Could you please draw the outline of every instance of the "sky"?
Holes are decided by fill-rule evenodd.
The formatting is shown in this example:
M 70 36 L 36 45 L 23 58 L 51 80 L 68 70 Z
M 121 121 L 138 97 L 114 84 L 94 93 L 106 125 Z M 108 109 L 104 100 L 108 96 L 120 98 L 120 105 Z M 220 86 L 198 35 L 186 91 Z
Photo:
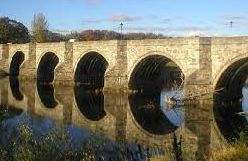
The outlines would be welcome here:
M 113 30 L 119 32 L 120 32 L 120 23 L 123 22 L 123 32 L 144 32 L 161 33 L 170 36 L 233 36 L 248 35 L 248 0 L 172 0 L 0 0 L 0 17 L 5 16 L 23 23 L 29 28 L 30 28 L 34 14 L 38 13 L 42 13 L 46 16 L 49 25 L 49 29 L 55 32 L 66 33 L 74 31 L 80 31 L 88 29 Z

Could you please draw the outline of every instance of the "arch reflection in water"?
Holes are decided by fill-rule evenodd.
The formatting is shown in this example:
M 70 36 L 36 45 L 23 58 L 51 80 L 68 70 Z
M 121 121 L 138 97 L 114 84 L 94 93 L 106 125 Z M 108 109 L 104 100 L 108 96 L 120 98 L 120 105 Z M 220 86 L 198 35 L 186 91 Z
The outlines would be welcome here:
M 42 103 L 48 108 L 55 108 L 58 104 L 55 98 L 54 93 L 54 88 L 52 84 L 45 84 L 37 82 L 37 86 L 38 94 L 40 98 Z
M 247 116 L 248 110 L 248 85 L 244 85 L 242 89 L 242 96 L 243 94 L 242 103 L 242 111 L 245 112 L 246 117 L 245 115 L 245 117 L 248 122 L 248 114 Z
M 242 116 L 238 115 L 239 112 L 242 111 L 242 106 L 241 102 L 237 101 L 235 102 L 231 102 L 223 104 L 220 104 L 215 102 L 214 104 L 214 108 L 213 113 L 214 111 L 214 117 L 218 127 L 220 131 L 227 140 L 235 139 L 235 138 L 239 137 L 240 132 L 246 127 L 247 123 L 246 119 Z
M 159 93 L 139 93 L 133 94 L 129 96 L 130 107 L 132 112 L 135 119 L 142 128 L 147 131 L 153 134 L 159 135 L 163 135 L 168 134 L 173 132 L 179 127 L 180 127 L 183 122 L 184 118 L 184 113 L 180 110 L 183 110 L 178 108 L 169 109 L 165 104 L 161 104 L 161 93 L 157 92 Z
M 248 116 L 242 116 L 241 113 L 246 112 L 244 113 L 248 112 L 248 85 L 247 87 L 246 85 L 242 87 L 242 93 L 243 97 L 241 102 L 240 100 L 241 98 L 235 101 L 234 100 L 230 101 L 226 101 L 221 103 L 219 102 L 215 102 L 214 107 L 214 112 L 215 120 L 221 132 L 225 137 L 225 138 L 229 140 L 234 139 L 239 137 L 240 133 L 241 132 L 247 128 L 248 124 Z
M 80 85 L 82 86 L 75 86 L 74 89 L 76 102 L 79 109 L 84 116 L 88 119 L 92 121 L 98 121 L 105 117 L 106 113 L 104 109 L 104 96 L 102 92 L 97 92 L 94 90 L 89 89 L 84 86 Z
M 20 90 L 19 83 L 19 82 L 18 78 L 14 77 L 10 77 L 9 79 L 10 83 L 10 86 L 12 93 L 16 100 L 20 101 L 23 100 L 23 95 Z

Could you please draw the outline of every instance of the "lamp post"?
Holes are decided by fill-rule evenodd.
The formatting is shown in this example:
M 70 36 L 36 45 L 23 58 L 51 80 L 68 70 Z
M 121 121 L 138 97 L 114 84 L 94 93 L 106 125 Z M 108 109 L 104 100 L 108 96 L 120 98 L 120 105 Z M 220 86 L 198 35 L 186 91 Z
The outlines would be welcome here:
M 122 34 L 123 30 L 123 23 L 121 21 L 120 26 L 121 34 L 120 32 L 121 36 L 121 41 L 123 38 L 123 32 Z

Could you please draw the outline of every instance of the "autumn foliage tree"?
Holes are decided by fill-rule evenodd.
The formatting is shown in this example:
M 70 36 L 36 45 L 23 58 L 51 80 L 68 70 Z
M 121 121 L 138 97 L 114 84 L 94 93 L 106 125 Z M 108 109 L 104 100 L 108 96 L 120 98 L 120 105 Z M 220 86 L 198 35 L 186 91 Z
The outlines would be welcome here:
M 82 33 L 82 34 L 84 38 L 85 41 L 91 41 L 96 40 L 96 36 L 93 30 L 87 30 Z
M 21 23 L 14 20 L 12 20 L 7 17 L 0 17 L 0 44 L 11 43 L 26 43 L 30 41 L 30 38 L 28 29 Z
M 120 33 L 114 31 L 102 30 L 84 30 L 86 31 L 79 32 L 75 32 L 68 34 L 65 37 L 68 39 L 72 39 L 70 38 L 76 39 L 80 41 L 91 41 L 108 40 L 119 40 L 121 37 Z M 150 39 L 161 39 L 166 38 L 165 36 L 161 34 L 147 33 L 125 33 L 127 34 L 123 34 L 123 39 L 128 40 L 133 40 Z

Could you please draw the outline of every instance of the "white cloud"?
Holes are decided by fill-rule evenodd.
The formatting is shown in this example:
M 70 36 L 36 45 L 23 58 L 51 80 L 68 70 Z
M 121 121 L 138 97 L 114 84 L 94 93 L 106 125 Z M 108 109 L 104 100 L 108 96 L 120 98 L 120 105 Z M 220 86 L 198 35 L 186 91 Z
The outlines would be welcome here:
M 129 22 L 136 21 L 141 19 L 141 17 L 129 15 L 121 13 L 116 13 L 118 14 L 114 14 L 109 17 L 108 20 L 112 22 Z
M 163 27 L 155 26 L 132 26 L 124 28 L 128 31 L 132 31 L 143 32 L 163 32 L 168 31 L 168 29 Z

